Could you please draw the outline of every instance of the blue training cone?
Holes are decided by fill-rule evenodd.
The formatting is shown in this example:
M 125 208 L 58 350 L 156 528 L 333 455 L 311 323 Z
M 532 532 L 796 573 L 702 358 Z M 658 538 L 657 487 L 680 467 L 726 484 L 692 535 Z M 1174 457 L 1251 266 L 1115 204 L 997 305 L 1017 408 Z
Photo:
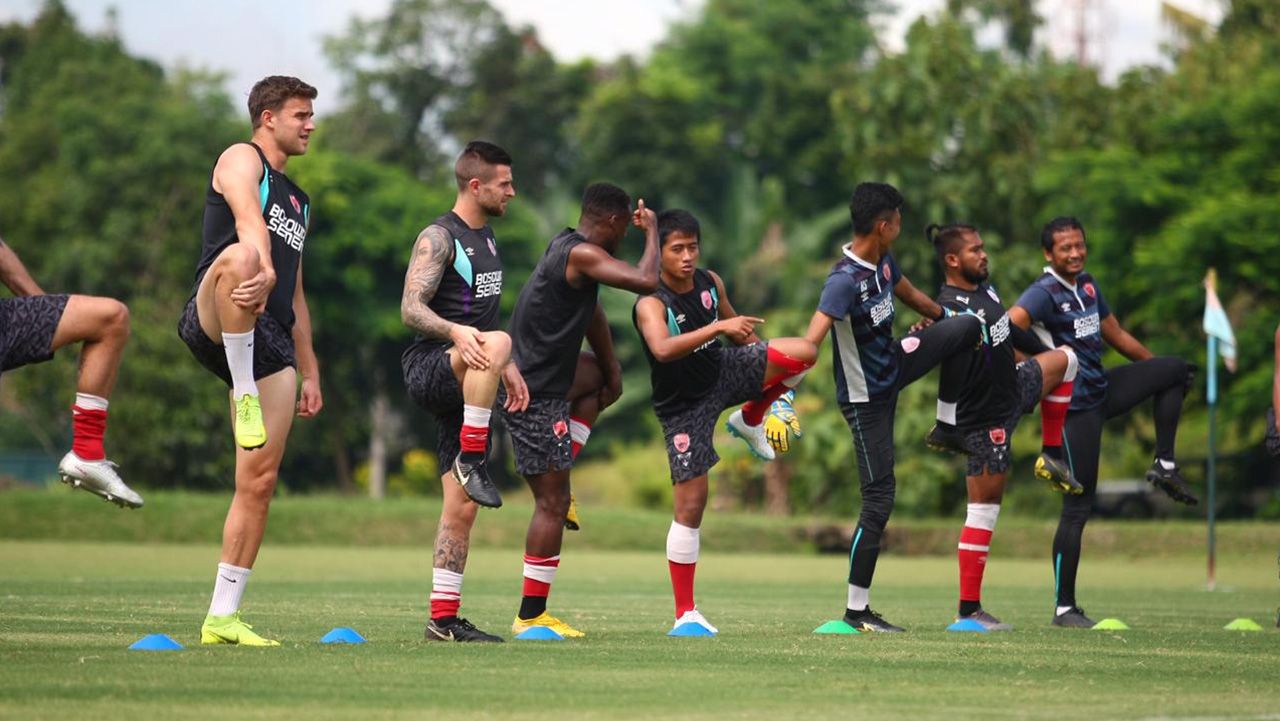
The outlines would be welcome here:
M 667 635 L 673 637 L 713 637 L 717 634 L 698 622 L 687 622 L 674 627 Z
M 972 619 L 961 619 L 948 626 L 946 630 L 953 632 L 972 632 L 985 633 L 990 630 L 977 621 Z
M 129 646 L 129 650 L 160 651 L 171 651 L 182 650 L 183 646 L 167 635 L 163 634 L 152 634 L 143 637 Z
M 549 640 L 558 641 L 563 640 L 564 637 L 549 627 L 543 626 L 532 626 L 514 637 L 518 640 Z
M 366 639 L 353 629 L 345 627 L 336 627 L 322 637 L 321 642 L 327 644 L 359 644 L 366 643 Z

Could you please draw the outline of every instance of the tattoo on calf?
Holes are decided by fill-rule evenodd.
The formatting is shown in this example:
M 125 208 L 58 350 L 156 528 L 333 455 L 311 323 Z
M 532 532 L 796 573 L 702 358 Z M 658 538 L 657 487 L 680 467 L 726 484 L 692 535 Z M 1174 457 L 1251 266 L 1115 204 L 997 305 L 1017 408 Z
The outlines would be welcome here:
M 433 567 L 446 569 L 460 574 L 464 572 L 469 549 L 469 539 L 466 532 L 447 523 L 442 522 L 437 535 L 434 554 Z

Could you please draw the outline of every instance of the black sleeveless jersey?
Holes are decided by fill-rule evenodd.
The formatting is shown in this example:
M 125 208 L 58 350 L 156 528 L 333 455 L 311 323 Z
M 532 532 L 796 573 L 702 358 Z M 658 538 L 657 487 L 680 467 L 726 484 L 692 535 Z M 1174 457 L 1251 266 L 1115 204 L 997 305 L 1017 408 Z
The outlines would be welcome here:
M 652 399 L 654 408 L 660 411 L 681 406 L 684 402 L 701 398 L 713 388 L 719 376 L 721 345 L 719 338 L 713 338 L 689 355 L 671 362 L 661 362 L 656 359 L 641 334 L 642 346 L 651 368 Z M 652 297 L 664 303 L 666 323 L 672 337 L 704 327 L 718 320 L 719 296 L 714 280 L 710 272 L 695 268 L 692 289 L 684 293 L 677 293 L 661 281 Z M 639 330 L 635 309 L 633 307 L 633 322 Z
M 1011 322 L 997 293 L 989 284 L 981 283 L 973 292 L 950 285 L 944 285 L 936 299 L 939 305 L 959 313 L 969 313 L 977 316 L 983 323 L 983 344 L 972 354 L 970 370 L 963 390 L 957 398 L 956 425 L 963 429 L 983 428 L 1002 424 L 1018 411 L 1019 393 Z
M 449 234 L 453 243 L 452 258 L 440 281 L 434 296 L 426 305 L 444 320 L 486 331 L 498 330 L 503 271 L 492 229 L 487 224 L 478 229 L 471 228 L 455 213 L 451 211 L 434 220 L 432 225 L 444 228 Z M 418 342 L 431 347 L 446 345 L 447 339 L 419 338 Z
M 510 326 L 513 345 L 513 357 L 527 384 L 531 397 L 565 399 L 572 384 L 582 343 L 597 303 L 598 283 L 585 278 L 586 287 L 580 289 L 574 288 L 566 281 L 566 270 L 570 253 L 575 246 L 588 241 L 573 229 L 566 228 L 551 241 L 519 295 Z
M 263 165 L 263 172 L 258 188 L 261 209 L 270 239 L 272 263 L 277 276 L 276 283 L 267 300 L 266 312 L 286 327 L 292 328 L 294 321 L 293 298 L 298 270 L 309 224 L 309 197 L 283 173 L 271 167 L 261 149 L 256 144 L 248 143 L 256 150 Z M 238 241 L 234 216 L 223 195 L 213 189 L 212 174 L 206 194 L 201 253 L 192 294 L 194 296 L 207 270 L 225 248 Z

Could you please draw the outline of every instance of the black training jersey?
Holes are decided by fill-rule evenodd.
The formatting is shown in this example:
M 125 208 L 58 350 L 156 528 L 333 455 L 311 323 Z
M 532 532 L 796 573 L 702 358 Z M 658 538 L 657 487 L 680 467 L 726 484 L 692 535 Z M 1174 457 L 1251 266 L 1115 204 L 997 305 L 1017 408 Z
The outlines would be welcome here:
M 973 353 L 964 387 L 957 398 L 956 425 L 963 429 L 981 429 L 1000 424 L 1016 412 L 1020 398 L 1010 320 L 995 288 L 984 282 L 972 291 L 945 284 L 936 299 L 938 305 L 956 312 L 976 315 L 983 323 L 982 346 Z
M 902 276 L 891 254 L 885 253 L 877 264 L 858 258 L 846 244 L 843 256 L 831 270 L 821 293 L 818 310 L 834 319 L 831 331 L 837 396 L 840 402 L 857 403 L 885 397 L 894 390 L 900 368 L 898 347 L 893 338 L 892 326 L 895 313 L 893 291 Z
M 571 228 L 566 228 L 551 241 L 519 295 L 510 326 L 513 345 L 513 357 L 527 384 L 531 397 L 565 399 L 572 384 L 582 343 L 597 303 L 598 283 L 584 277 L 585 288 L 573 288 L 565 278 L 570 253 L 575 246 L 588 241 Z
M 261 149 L 255 144 L 249 143 L 257 152 L 263 165 L 263 172 L 258 188 L 261 209 L 270 239 L 272 264 L 276 273 L 276 283 L 267 300 L 266 312 L 286 327 L 292 328 L 294 321 L 293 298 L 298 270 L 309 224 L 309 197 L 283 173 L 271 167 Z M 205 202 L 201 253 L 192 294 L 194 296 L 206 272 L 223 250 L 238 241 L 235 218 L 223 195 L 214 190 L 211 176 Z
M 714 386 L 719 377 L 721 344 L 718 338 L 713 338 L 685 357 L 668 362 L 659 362 L 654 356 L 641 334 L 642 346 L 651 368 L 652 401 L 655 409 L 660 411 L 706 395 Z M 707 270 L 695 269 L 692 289 L 683 293 L 678 293 L 662 282 L 650 297 L 656 298 L 664 304 L 667 327 L 672 337 L 704 327 L 718 320 L 719 296 L 713 276 Z M 639 329 L 635 308 L 633 306 L 633 323 Z
M 503 271 L 492 229 L 487 224 L 478 229 L 471 228 L 455 213 L 451 211 L 434 220 L 432 225 L 442 227 L 449 233 L 453 244 L 451 261 L 442 276 L 434 296 L 426 305 L 439 317 L 450 322 L 473 327 L 481 331 L 498 330 Z M 433 347 L 448 344 L 447 339 L 431 338 L 419 338 L 418 343 Z
M 1044 274 L 1025 291 L 1015 304 L 1026 310 L 1033 322 L 1033 329 L 1045 344 L 1051 346 L 1068 345 L 1074 350 L 1079 363 L 1070 410 L 1090 410 L 1106 400 L 1107 379 L 1101 360 L 1105 348 L 1101 332 L 1101 322 L 1112 314 L 1092 276 L 1087 273 L 1078 273 L 1075 284 L 1069 284 L 1046 266 Z

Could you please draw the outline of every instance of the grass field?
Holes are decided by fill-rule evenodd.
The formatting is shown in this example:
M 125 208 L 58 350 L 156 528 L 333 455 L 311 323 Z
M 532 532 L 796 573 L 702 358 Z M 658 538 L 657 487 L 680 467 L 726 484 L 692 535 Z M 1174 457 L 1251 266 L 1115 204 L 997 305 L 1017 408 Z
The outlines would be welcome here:
M 552 610 L 589 633 L 586 639 L 479 646 L 427 644 L 421 640 L 429 578 L 429 551 L 414 548 L 266 546 L 246 597 L 246 614 L 259 630 L 284 641 L 282 649 L 201 648 L 196 633 L 207 604 L 217 549 L 211 544 L 136 544 L 0 540 L 0 719 L 386 719 L 805 718 L 1280 719 L 1280 631 L 1272 627 L 1280 594 L 1274 555 L 1253 554 L 1223 559 L 1219 592 L 1205 593 L 1200 558 L 1086 559 L 1081 576 L 1082 602 L 1092 615 L 1123 618 L 1133 629 L 1124 633 L 1076 631 L 1048 627 L 1051 582 L 1046 562 L 992 557 L 984 600 L 991 611 L 1017 626 L 1012 634 L 947 634 L 954 602 L 955 568 L 952 558 L 882 557 L 872 604 L 910 632 L 896 636 L 815 637 L 810 630 L 843 610 L 845 561 L 838 556 L 705 554 L 698 575 L 699 604 L 722 633 L 715 639 L 668 639 L 671 605 L 662 554 L 575 550 L 571 539 L 551 599 Z M 519 552 L 474 550 L 464 589 L 464 613 L 482 627 L 508 636 L 519 593 Z M 127 645 L 147 633 L 167 633 L 188 647 L 177 653 L 128 652 Z M 353 626 L 371 641 L 363 646 L 322 646 L 317 639 L 334 626 Z M 1239 615 L 1264 623 L 1262 633 L 1232 633 L 1221 627 Z

